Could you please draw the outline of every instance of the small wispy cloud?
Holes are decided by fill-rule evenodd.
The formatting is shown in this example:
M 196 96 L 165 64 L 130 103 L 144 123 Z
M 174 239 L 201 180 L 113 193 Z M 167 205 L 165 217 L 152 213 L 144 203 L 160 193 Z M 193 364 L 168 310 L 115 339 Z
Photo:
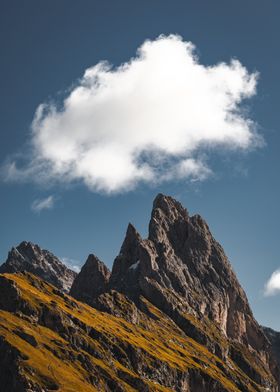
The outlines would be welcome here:
M 67 267 L 76 272 L 79 273 L 81 269 L 80 264 L 79 266 L 79 261 L 66 257 L 61 257 L 60 259 Z
M 266 283 L 264 289 L 264 295 L 267 296 L 272 296 L 280 293 L 280 269 L 276 269 L 278 270 L 274 271 Z
M 47 197 L 42 199 L 37 199 L 32 202 L 31 206 L 31 210 L 36 213 L 38 213 L 42 211 L 43 210 L 48 210 L 53 208 L 54 204 L 54 197 L 51 195 Z

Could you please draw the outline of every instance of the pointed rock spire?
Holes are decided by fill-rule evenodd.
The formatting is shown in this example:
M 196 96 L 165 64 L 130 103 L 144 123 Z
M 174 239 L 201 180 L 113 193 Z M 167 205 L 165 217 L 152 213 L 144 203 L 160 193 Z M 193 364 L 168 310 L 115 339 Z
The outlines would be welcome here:
M 109 279 L 111 274 L 109 270 L 103 262 L 98 259 L 94 254 L 90 254 L 80 272 L 76 277 L 70 290 L 70 294 L 75 298 L 91 305 L 96 297 L 102 293 L 106 291 Z
M 121 249 L 121 253 L 127 252 L 128 251 L 138 243 L 142 240 L 141 236 L 135 228 L 131 223 L 129 223 L 127 229 L 124 241 L 123 242 Z
M 149 224 L 149 239 L 154 242 L 157 248 L 164 246 L 164 248 L 168 244 L 173 248 L 175 252 L 180 252 L 188 237 L 189 217 L 187 210 L 177 201 L 171 197 L 160 194 L 154 200 L 150 223 Z
M 175 221 L 180 218 L 183 219 L 188 219 L 188 213 L 187 209 L 182 206 L 182 204 L 170 196 L 167 196 L 160 193 L 161 194 L 158 194 L 154 200 L 153 205 L 152 214 L 152 218 L 156 215 L 156 211 L 159 210 L 171 221 Z
M 170 316 L 179 323 L 182 314 L 191 310 L 199 317 L 206 317 L 215 322 L 226 336 L 244 342 L 247 338 L 247 343 L 251 346 L 258 349 L 266 344 L 262 332 L 256 333 L 259 329 L 258 325 L 254 319 L 245 294 L 238 281 L 222 248 L 213 237 L 206 222 L 198 215 L 191 217 L 183 206 L 172 197 L 159 194 L 154 200 L 149 229 L 149 236 L 147 240 L 141 238 L 133 226 L 129 225 L 125 239 L 119 255 L 115 260 L 112 275 L 109 286 L 128 295 L 142 295 Z
M 115 277 L 123 274 L 133 264 L 137 262 L 138 258 L 138 245 L 142 242 L 142 238 L 133 225 L 129 222 L 127 229 L 125 237 L 119 254 L 116 258 L 113 265 L 112 273 Z

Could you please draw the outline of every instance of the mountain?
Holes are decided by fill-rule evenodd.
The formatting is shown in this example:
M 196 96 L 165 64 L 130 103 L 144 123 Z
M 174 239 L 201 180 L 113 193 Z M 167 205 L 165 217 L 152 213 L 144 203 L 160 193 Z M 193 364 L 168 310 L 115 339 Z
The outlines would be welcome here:
M 198 342 L 204 345 L 216 355 L 223 359 L 230 357 L 237 361 L 242 370 L 251 378 L 259 382 L 261 378 L 243 356 L 244 350 L 249 353 L 253 352 L 256 357 L 266 365 L 278 380 L 278 375 L 275 362 L 272 358 L 270 344 L 262 329 L 254 318 L 245 293 L 240 285 L 234 272 L 220 244 L 214 239 L 206 222 L 198 215 L 190 216 L 188 212 L 178 201 L 165 195 L 159 194 L 154 200 L 149 229 L 148 239 L 143 239 L 132 224 L 128 225 L 126 235 L 119 254 L 114 262 L 109 282 L 103 285 L 103 290 L 109 292 L 113 290 L 123 294 L 139 306 L 143 297 L 171 318 L 184 333 Z M 94 296 L 84 293 L 84 300 L 98 309 L 115 314 L 116 310 L 113 303 L 104 301 L 105 294 Z M 80 298 L 75 292 L 71 291 L 73 296 Z
M 254 318 L 245 293 L 240 285 L 234 272 L 221 246 L 213 237 L 206 222 L 198 215 L 190 216 L 185 208 L 177 201 L 169 197 L 160 194 L 155 198 L 150 222 L 148 239 L 143 239 L 130 223 L 120 253 L 114 261 L 110 283 L 110 287 L 132 298 L 137 298 L 142 295 L 167 314 L 184 330 L 185 317 L 181 320 L 183 314 L 190 313 L 197 319 L 203 318 L 215 323 L 225 336 L 260 352 L 265 352 L 268 346 L 267 340 L 262 330 Z
M 240 363 L 229 355 L 223 359 L 187 335 L 167 316 L 143 297 L 140 300 L 143 311 L 124 295 L 115 291 L 103 294 L 103 301 L 112 304 L 117 311 L 117 315 L 101 312 L 76 300 L 30 273 L 1 274 L 0 282 L 0 392 L 26 392 L 61 391 L 65 392 L 116 391 L 165 391 L 203 392 L 248 391 L 278 391 L 274 381 L 265 363 L 246 348 L 240 354 L 249 368 L 254 370 L 254 377 L 258 377 L 258 383 L 254 381 L 239 367 Z M 212 327 L 210 334 L 219 332 Z
M 106 291 L 109 280 L 111 274 L 109 270 L 104 263 L 100 261 L 97 257 L 91 254 L 82 268 L 79 274 L 78 274 L 73 282 L 70 292 L 70 295 L 81 301 L 85 302 L 91 305 L 93 304 L 92 301 L 96 298 L 102 293 Z
M 272 350 L 279 364 L 280 364 L 280 332 L 278 332 L 270 328 L 266 327 L 262 327 L 264 332 L 271 344 L 272 348 Z
M 24 241 L 17 246 L 12 248 L 8 255 L 6 262 L 0 266 L 0 273 L 12 273 L 26 271 L 30 272 L 40 277 L 44 280 L 52 284 L 63 291 L 68 292 L 71 287 L 76 274 L 77 273 L 68 268 L 55 256 L 51 252 L 42 249 L 37 245 Z
M 90 255 L 80 273 L 75 277 L 69 295 L 41 279 L 27 272 L 0 275 L 0 391 L 39 392 L 54 390 L 69 392 L 80 391 L 132 391 L 223 392 L 227 391 L 258 392 L 279 392 L 279 370 L 272 351 L 271 342 L 254 318 L 245 293 L 241 287 L 222 248 L 213 237 L 206 222 L 199 215 L 191 216 L 179 202 L 170 197 L 159 194 L 154 201 L 147 239 L 143 239 L 130 223 L 120 251 L 114 262 L 112 272 L 94 255 Z

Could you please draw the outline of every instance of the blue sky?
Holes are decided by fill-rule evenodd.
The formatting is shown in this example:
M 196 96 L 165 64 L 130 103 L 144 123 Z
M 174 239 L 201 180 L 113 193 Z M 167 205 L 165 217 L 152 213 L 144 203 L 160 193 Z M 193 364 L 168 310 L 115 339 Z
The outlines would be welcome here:
M 0 260 L 4 261 L 10 247 L 25 239 L 34 242 L 60 256 L 82 264 L 90 252 L 94 252 L 110 266 L 120 247 L 129 220 L 145 237 L 153 198 L 159 192 L 169 194 L 179 199 L 191 213 L 200 213 L 208 222 L 216 239 L 222 244 L 248 296 L 256 317 L 261 323 L 280 330 L 279 295 L 264 297 L 263 292 L 264 284 L 280 265 L 278 245 L 280 212 L 279 203 L 280 188 L 278 170 L 280 161 L 278 121 L 280 56 L 279 49 L 279 2 L 275 1 L 182 1 L 79 1 L 64 0 L 47 2 L 2 0 L 0 17 L 1 35 L 0 88 L 1 163 L 2 173 L 7 162 L 16 161 L 21 172 L 10 181 L 5 181 L 2 174 L 0 211 L 1 222 Z M 48 177 L 45 181 L 38 182 L 44 174 L 44 170 L 23 171 L 31 160 L 31 124 L 38 106 L 45 102 L 60 105 L 73 89 L 78 87 L 85 71 L 104 60 L 116 67 L 136 56 L 136 50 L 148 39 L 153 43 L 161 35 L 179 34 L 182 42 L 193 42 L 201 65 L 205 67 L 238 59 L 250 75 L 259 72 L 256 93 L 242 103 L 242 116 L 255 122 L 254 130 L 265 139 L 262 146 L 231 149 L 228 145 L 218 145 L 213 148 L 199 149 L 190 157 L 203 166 L 192 177 L 176 175 L 170 160 L 163 173 L 156 172 L 157 177 L 171 170 L 176 180 L 155 181 L 149 180 L 135 182 L 135 176 L 149 176 L 146 172 L 134 175 L 133 186 L 123 181 L 115 183 L 115 178 L 108 175 L 94 185 L 77 176 L 66 182 Z M 206 106 L 201 105 L 201 117 L 205 115 Z M 108 192 L 113 182 L 117 192 Z M 43 132 L 45 123 L 41 122 L 38 130 Z M 212 174 L 203 172 L 205 166 Z

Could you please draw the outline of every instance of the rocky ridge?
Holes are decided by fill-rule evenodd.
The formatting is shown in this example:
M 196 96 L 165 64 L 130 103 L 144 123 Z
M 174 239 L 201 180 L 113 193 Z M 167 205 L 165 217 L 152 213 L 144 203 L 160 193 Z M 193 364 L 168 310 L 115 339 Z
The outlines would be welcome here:
M 245 293 L 240 285 L 234 272 L 220 244 L 214 239 L 206 222 L 198 215 L 190 216 L 185 208 L 173 198 L 159 194 L 154 201 L 149 228 L 149 237 L 143 240 L 132 224 L 128 225 L 126 235 L 119 254 L 114 261 L 111 275 L 108 282 L 109 272 L 106 281 L 102 278 L 102 294 L 94 296 L 84 294 L 84 299 L 90 305 L 113 314 L 117 311 L 114 301 L 109 301 L 110 289 L 124 294 L 138 306 L 139 298 L 143 297 L 171 318 L 186 334 L 205 346 L 215 354 L 224 360 L 229 356 L 237 358 L 244 370 L 252 379 L 261 380 L 259 376 L 243 362 L 240 350 L 245 349 L 254 354 L 271 371 L 279 383 L 279 376 L 277 366 L 271 354 L 271 346 L 262 329 L 254 318 Z M 71 291 L 74 297 L 79 298 L 76 292 Z M 82 278 L 78 275 L 81 284 Z M 96 285 L 92 280 L 92 286 Z
M 139 298 L 138 306 L 124 295 L 115 291 L 101 295 L 104 305 L 113 304 L 118 314 L 111 314 L 96 309 L 76 300 L 30 273 L 0 274 L 0 392 L 43 392 L 50 391 L 73 392 L 79 391 L 88 392 L 98 391 L 111 392 L 139 391 L 180 392 L 200 392 L 277 391 L 277 387 L 267 367 L 247 350 L 243 350 L 240 354 L 244 364 L 260 376 L 256 382 L 243 370 L 238 361 L 230 356 L 225 360 L 214 354 L 203 345 L 185 334 L 171 319 L 143 297 Z M 127 321 L 128 314 L 132 321 Z
M 262 327 L 263 330 L 266 336 L 270 342 L 271 344 L 272 350 L 279 364 L 280 364 L 280 332 L 278 332 L 270 328 L 266 327 Z
M 212 321 L 218 326 L 225 336 L 248 346 L 260 352 L 265 352 L 268 346 L 267 340 L 262 330 L 254 318 L 245 293 L 239 283 L 221 246 L 213 237 L 206 222 L 198 215 L 190 216 L 185 208 L 173 198 L 159 194 L 155 199 L 151 216 L 148 239 L 143 239 L 133 226 L 129 225 L 120 253 L 115 260 L 109 284 L 111 288 L 121 292 L 132 298 L 142 295 L 170 316 L 179 320 L 180 314 L 191 313 L 198 319 L 205 317 Z
M 13 247 L 9 253 L 7 259 L 0 267 L 0 273 L 12 273 L 25 271 L 30 272 L 55 286 L 63 291 L 68 292 L 72 285 L 73 281 L 77 274 L 66 266 L 55 256 L 50 252 L 41 248 L 37 245 L 30 242 L 22 241 L 17 247 Z
M 190 216 L 187 210 L 173 198 L 159 194 L 154 201 L 147 239 L 143 239 L 130 223 L 119 254 L 115 259 L 111 273 L 102 261 L 93 255 L 89 256 L 81 271 L 74 279 L 69 296 L 38 278 L 26 273 L 0 275 L 0 353 L 9 352 L 0 363 L 5 372 L 0 372 L 0 386 L 6 384 L 6 391 L 44 391 L 48 390 L 75 391 L 156 391 L 209 392 L 240 391 L 279 392 L 279 370 L 271 344 L 275 343 L 274 337 L 261 327 L 254 318 L 245 293 L 240 285 L 222 248 L 212 235 L 206 222 L 198 215 Z M 8 379 L 9 367 L 16 374 L 15 378 Z M 13 382 L 22 385 L 22 389 L 14 389 Z

